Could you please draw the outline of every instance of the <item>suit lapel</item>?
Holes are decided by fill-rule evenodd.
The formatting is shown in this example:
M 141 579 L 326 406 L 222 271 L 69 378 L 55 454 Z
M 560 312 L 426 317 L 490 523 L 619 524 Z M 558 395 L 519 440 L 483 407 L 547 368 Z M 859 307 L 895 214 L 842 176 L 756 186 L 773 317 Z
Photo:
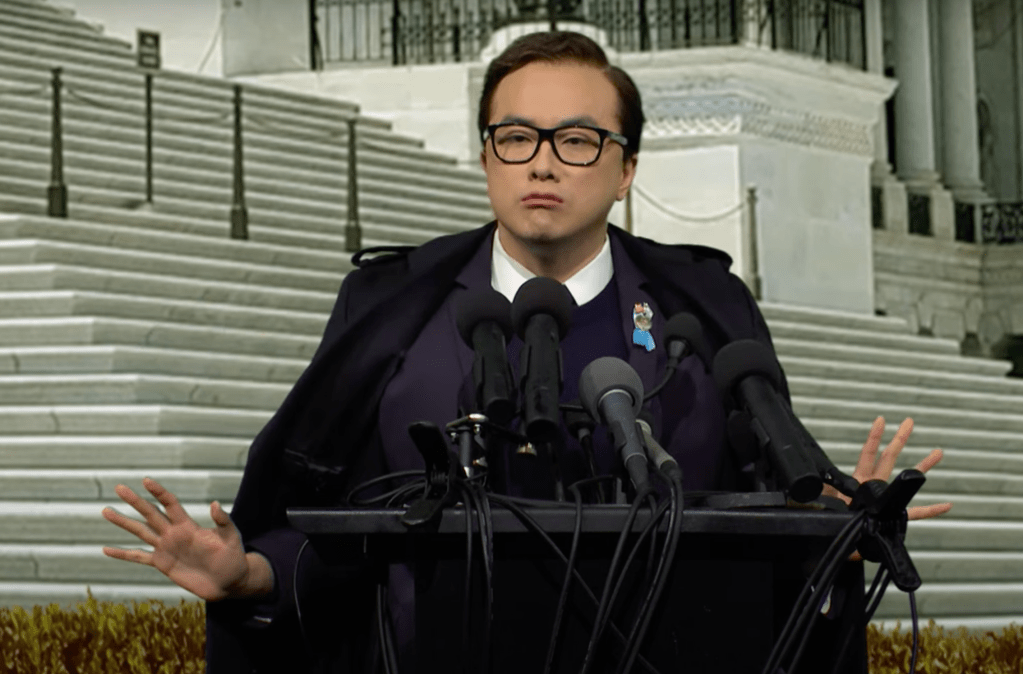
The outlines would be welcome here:
M 646 288 L 648 282 L 645 276 L 623 249 L 617 237 L 611 236 L 611 246 L 615 280 L 619 297 L 619 308 L 622 328 L 629 355 L 628 362 L 639 374 L 645 388 L 648 392 L 656 385 L 663 352 L 662 340 L 664 321 L 663 312 Z M 634 329 L 633 308 L 635 303 L 648 303 L 653 311 L 653 320 L 651 331 L 655 346 L 653 350 L 648 352 L 644 346 L 633 344 Z

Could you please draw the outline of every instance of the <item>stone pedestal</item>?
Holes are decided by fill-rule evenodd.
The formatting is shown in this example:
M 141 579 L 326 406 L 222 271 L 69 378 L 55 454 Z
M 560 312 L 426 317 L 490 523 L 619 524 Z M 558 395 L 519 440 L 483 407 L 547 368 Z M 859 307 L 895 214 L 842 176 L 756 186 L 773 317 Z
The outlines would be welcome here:
M 708 245 L 726 251 L 734 259 L 733 272 L 746 279 L 752 263 L 746 241 L 750 212 L 744 205 L 748 187 L 757 186 L 756 227 L 757 265 L 762 284 L 762 300 L 865 313 L 873 313 L 873 272 L 870 187 L 874 155 L 873 132 L 882 102 L 891 95 L 894 83 L 885 78 L 785 52 L 737 46 L 645 54 L 622 54 L 621 65 L 633 76 L 642 91 L 647 122 L 637 172 L 633 224 L 635 234 L 666 242 Z

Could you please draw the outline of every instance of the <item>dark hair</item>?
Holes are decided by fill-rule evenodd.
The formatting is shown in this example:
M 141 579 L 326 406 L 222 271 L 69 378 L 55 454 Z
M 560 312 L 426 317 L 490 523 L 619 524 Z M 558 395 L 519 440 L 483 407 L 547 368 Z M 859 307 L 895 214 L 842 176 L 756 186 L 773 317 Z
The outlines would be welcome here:
M 481 137 L 488 125 L 493 94 L 502 79 L 513 72 L 533 62 L 541 61 L 550 63 L 573 62 L 598 68 L 602 71 L 616 89 L 619 98 L 618 117 L 622 133 L 628 140 L 628 145 L 624 148 L 623 157 L 627 160 L 638 152 L 644 118 L 640 94 L 631 77 L 623 69 L 610 64 L 602 48 L 594 41 L 583 34 L 567 31 L 549 31 L 529 34 L 518 38 L 490 63 L 486 72 L 479 107 L 478 126 Z

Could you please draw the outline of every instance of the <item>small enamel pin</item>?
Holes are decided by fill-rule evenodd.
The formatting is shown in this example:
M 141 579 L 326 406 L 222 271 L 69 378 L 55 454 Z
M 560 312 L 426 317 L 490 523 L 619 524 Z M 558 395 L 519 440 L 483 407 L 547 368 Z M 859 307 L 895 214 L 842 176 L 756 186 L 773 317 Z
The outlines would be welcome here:
M 634 303 L 633 314 L 634 323 L 633 344 L 645 347 L 648 352 L 653 350 L 655 346 L 653 338 L 650 332 L 652 325 L 653 313 L 648 303 Z

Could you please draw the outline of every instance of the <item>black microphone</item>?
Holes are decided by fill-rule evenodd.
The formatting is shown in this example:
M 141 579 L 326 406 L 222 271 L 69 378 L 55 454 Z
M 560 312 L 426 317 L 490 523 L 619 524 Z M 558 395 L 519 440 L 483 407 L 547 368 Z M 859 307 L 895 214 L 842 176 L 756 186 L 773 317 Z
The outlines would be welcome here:
M 652 400 L 668 384 L 675 372 L 681 360 L 693 353 L 699 355 L 706 371 L 708 359 L 707 355 L 708 351 L 704 339 L 702 327 L 698 319 L 692 314 L 683 312 L 674 315 L 666 322 L 664 330 L 664 338 L 668 357 L 664 374 L 661 380 L 653 389 L 646 393 L 644 400 Z
M 514 330 L 525 343 L 521 355 L 520 382 L 523 398 L 522 410 L 526 436 L 533 442 L 551 442 L 558 436 L 560 422 L 559 405 L 563 376 L 563 368 L 560 342 L 568 332 L 571 320 L 572 297 L 567 288 L 556 280 L 544 277 L 536 277 L 525 282 L 519 289 L 511 305 L 511 317 Z
M 670 479 L 676 476 L 680 482 L 682 478 L 681 468 L 674 457 L 664 449 L 656 439 L 652 426 L 652 416 L 645 408 L 639 415 L 637 423 L 641 431 L 648 458 L 655 468 Z
M 579 385 L 580 399 L 583 406 L 593 418 L 608 427 L 614 438 L 615 449 L 619 452 L 638 494 L 647 486 L 649 479 L 649 469 L 643 443 L 636 420 L 643 403 L 643 384 L 638 374 L 626 361 L 613 357 L 603 357 L 595 360 L 585 367 L 580 376 Z
M 823 481 L 814 464 L 801 432 L 792 421 L 793 414 L 778 390 L 782 379 L 780 366 L 774 354 L 763 344 L 754 340 L 740 340 L 728 344 L 719 351 L 714 360 L 712 372 L 721 394 L 731 394 L 752 419 L 751 428 L 762 450 L 766 447 L 767 456 L 780 478 L 781 484 L 794 501 L 809 502 L 821 494 Z
M 502 294 L 492 289 L 468 295 L 459 305 L 457 315 L 457 326 L 460 336 L 474 351 L 473 373 L 474 391 L 478 409 L 490 420 L 499 425 L 507 425 L 516 413 L 516 395 L 514 382 L 507 356 L 507 340 L 512 334 L 511 305 Z
M 691 354 L 697 354 L 704 363 L 705 369 L 709 360 L 707 347 L 705 341 L 701 323 L 694 314 L 682 312 L 674 315 L 665 324 L 664 335 L 668 358 L 668 367 L 677 366 L 679 362 Z

